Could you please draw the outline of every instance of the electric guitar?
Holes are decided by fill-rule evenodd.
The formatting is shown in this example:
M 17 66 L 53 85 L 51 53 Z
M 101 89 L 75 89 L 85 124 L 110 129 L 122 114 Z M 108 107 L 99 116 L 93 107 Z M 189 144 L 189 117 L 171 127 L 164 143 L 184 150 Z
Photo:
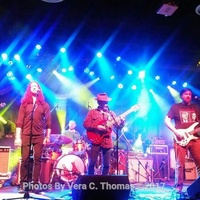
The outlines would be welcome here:
M 0 108 L 4 108 L 2 107 L 6 106 L 6 103 L 0 103 Z
M 186 146 L 191 140 L 195 140 L 199 138 L 195 136 L 194 135 L 194 134 L 200 131 L 200 127 L 196 128 L 195 128 L 199 123 L 200 122 L 195 122 L 195 123 L 191 125 L 191 126 L 186 129 L 179 129 L 177 130 L 178 132 L 183 138 L 178 138 L 174 133 L 174 139 L 176 143 L 182 146 Z
M 112 129 L 111 127 L 115 124 L 117 123 L 115 122 L 120 122 L 121 118 L 124 118 L 129 114 L 138 110 L 139 109 L 139 105 L 137 104 L 133 106 L 128 110 L 119 116 L 112 120 L 106 121 L 105 120 L 101 121 L 99 125 L 104 125 L 106 127 L 106 131 L 98 131 L 94 132 L 92 131 L 88 131 L 86 132 L 88 137 L 88 138 L 92 143 L 93 144 L 97 145 L 100 144 L 104 137 L 109 136 L 111 135 Z

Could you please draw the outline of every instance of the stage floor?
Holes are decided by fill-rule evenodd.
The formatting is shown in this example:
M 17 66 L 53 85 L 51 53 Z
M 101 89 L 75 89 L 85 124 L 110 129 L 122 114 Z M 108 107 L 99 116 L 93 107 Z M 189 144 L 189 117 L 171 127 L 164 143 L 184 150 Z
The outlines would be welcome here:
M 144 200 L 171 200 L 186 199 L 190 199 L 187 195 L 187 188 L 190 184 L 191 186 L 192 181 L 187 181 L 184 183 L 183 192 L 181 195 L 177 195 L 176 191 L 173 188 L 173 181 L 165 181 L 167 182 L 153 183 L 134 183 L 130 184 L 131 186 L 131 191 L 128 199 L 125 200 L 129 200 L 133 199 Z M 28 192 L 29 198 L 23 198 L 26 196 L 23 194 L 19 194 L 18 191 L 18 186 L 12 186 L 5 182 L 3 186 L 0 189 L 0 200 L 17 199 L 44 199 L 65 200 L 72 200 L 72 191 L 69 189 L 63 188 L 62 190 L 61 188 L 45 190 L 42 191 L 38 194 L 32 193 L 30 190 L 29 194 Z M 113 200 L 109 198 L 110 197 L 108 197 L 108 200 Z

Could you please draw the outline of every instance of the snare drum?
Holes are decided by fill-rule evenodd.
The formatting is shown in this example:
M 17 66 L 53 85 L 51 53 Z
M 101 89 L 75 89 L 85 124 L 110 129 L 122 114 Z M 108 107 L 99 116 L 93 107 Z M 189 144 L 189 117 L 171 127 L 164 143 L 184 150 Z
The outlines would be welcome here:
M 86 145 L 84 140 L 80 139 L 78 140 L 76 140 L 73 144 L 73 150 L 74 154 L 84 154 L 86 150 Z
M 86 168 L 84 163 L 81 159 L 81 158 L 76 155 L 63 155 L 59 157 L 55 163 L 54 168 L 57 175 L 62 181 L 67 182 L 73 182 L 77 179 L 79 175 L 81 175 L 85 174 Z

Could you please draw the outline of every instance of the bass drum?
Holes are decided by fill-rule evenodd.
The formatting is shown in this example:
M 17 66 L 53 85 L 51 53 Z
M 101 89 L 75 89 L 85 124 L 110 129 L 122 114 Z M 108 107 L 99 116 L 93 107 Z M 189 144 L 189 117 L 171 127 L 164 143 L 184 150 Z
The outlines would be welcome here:
M 66 182 L 75 182 L 79 175 L 84 175 L 86 170 L 84 162 L 81 159 L 81 158 L 75 155 L 63 155 L 59 157 L 56 162 L 54 168 L 58 177 L 63 181 Z

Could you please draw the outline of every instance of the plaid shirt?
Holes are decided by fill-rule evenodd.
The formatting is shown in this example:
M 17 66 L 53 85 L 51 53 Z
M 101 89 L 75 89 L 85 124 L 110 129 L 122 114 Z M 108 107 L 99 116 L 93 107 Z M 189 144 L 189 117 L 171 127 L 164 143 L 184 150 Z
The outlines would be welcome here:
M 83 125 L 86 129 L 87 131 L 91 131 L 97 133 L 98 135 L 99 131 L 97 128 L 98 125 L 103 125 L 105 122 L 105 124 L 111 122 L 112 125 L 113 118 L 110 113 L 115 117 L 116 116 L 114 112 L 110 111 L 109 112 L 105 112 L 97 108 L 95 109 L 89 110 L 89 111 L 84 121 Z M 100 144 L 103 148 L 111 148 L 113 147 L 113 143 L 111 135 L 112 130 L 112 126 L 111 126 L 109 131 L 110 133 L 110 135 L 106 135 L 105 138 L 104 136 Z M 106 131 L 105 133 L 107 133 Z

